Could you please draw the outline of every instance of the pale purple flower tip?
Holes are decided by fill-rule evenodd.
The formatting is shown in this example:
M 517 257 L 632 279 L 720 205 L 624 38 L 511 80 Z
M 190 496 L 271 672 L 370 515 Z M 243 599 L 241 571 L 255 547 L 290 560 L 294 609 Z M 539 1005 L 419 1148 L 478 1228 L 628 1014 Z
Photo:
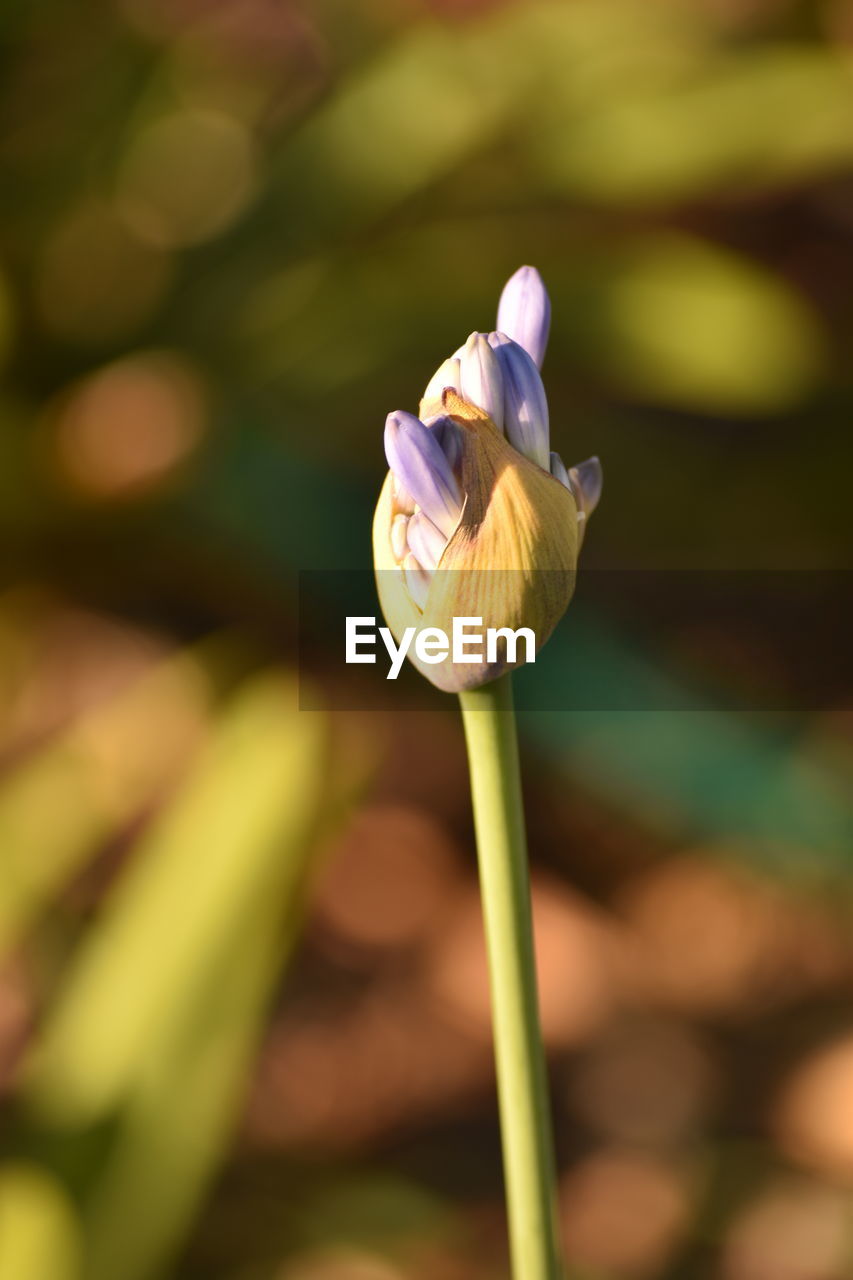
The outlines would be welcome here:
M 490 345 L 488 335 L 474 332 L 469 336 L 460 359 L 461 395 L 465 400 L 485 411 L 500 431 L 504 425 L 504 383 L 500 366 Z
M 551 452 L 550 457 L 550 473 L 567 488 L 574 498 L 577 512 L 579 547 L 583 540 L 587 519 L 598 503 L 602 488 L 602 469 L 598 458 L 594 456 L 579 464 L 567 469 L 557 453 Z
M 599 502 L 602 490 L 603 478 L 602 468 L 598 456 L 594 456 L 569 469 L 569 474 L 572 486 L 579 498 L 579 505 L 587 517 L 595 510 Z
M 555 452 L 550 452 L 550 467 L 551 475 L 558 480 L 570 491 L 572 491 L 572 484 L 567 469 L 560 456 Z
M 455 474 L 461 460 L 462 448 L 462 441 L 460 428 L 452 419 L 445 415 L 437 415 L 425 420 L 425 424 L 438 441 L 452 469 Z
M 387 415 L 384 441 L 388 465 L 396 479 L 446 537 L 450 536 L 458 522 L 462 506 L 462 495 L 449 462 L 436 436 L 415 416 L 404 411 L 398 411 Z
M 539 272 L 532 266 L 522 266 L 509 279 L 503 289 L 498 307 L 497 330 L 504 333 L 521 346 L 530 356 L 538 368 L 541 368 L 549 336 L 551 313 L 550 301 Z
M 550 469 L 549 442 L 549 417 L 546 393 L 538 369 L 526 350 L 506 335 L 500 332 L 489 335 L 489 343 L 493 348 L 503 375 L 504 401 L 504 428 L 507 439 L 514 448 L 547 471 Z
M 422 510 L 415 513 L 409 521 L 407 529 L 407 540 L 409 549 L 422 567 L 427 570 L 435 569 L 448 542 L 447 538 L 433 522 L 426 515 Z

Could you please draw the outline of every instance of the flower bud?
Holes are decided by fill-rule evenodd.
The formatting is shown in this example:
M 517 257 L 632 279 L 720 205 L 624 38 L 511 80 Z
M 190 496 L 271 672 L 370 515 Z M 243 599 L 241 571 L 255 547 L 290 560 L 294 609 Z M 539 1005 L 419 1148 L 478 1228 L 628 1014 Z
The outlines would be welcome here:
M 440 414 L 425 420 L 425 425 L 432 431 L 454 472 L 457 472 L 461 456 L 461 437 L 460 430 L 456 424 L 444 414 Z
M 504 427 L 504 378 L 501 366 L 491 346 L 487 335 L 473 332 L 469 337 L 460 360 L 460 394 L 462 399 L 482 410 L 499 430 Z
M 431 571 L 435 569 L 447 545 L 448 540 L 428 517 L 424 511 L 420 509 L 410 518 L 407 528 L 407 539 L 408 547 L 424 570 Z
M 603 478 L 601 465 L 597 456 L 593 456 L 585 461 L 572 467 L 568 473 L 576 499 L 580 509 L 587 517 L 592 514 L 599 502 L 602 490 Z
M 389 467 L 419 508 L 448 536 L 456 526 L 462 506 L 462 496 L 453 471 L 436 438 L 427 427 L 411 414 L 401 411 L 387 415 L 385 434 L 385 449 Z
M 504 402 L 504 428 L 507 438 L 516 449 L 545 470 L 549 470 L 549 418 L 547 400 L 539 371 L 526 350 L 502 333 L 497 332 L 489 335 L 489 343 L 493 349 L 503 376 Z
M 550 458 L 550 473 L 561 482 L 567 489 L 572 490 L 572 486 L 568 472 L 560 456 L 555 452 L 551 452 L 549 456 Z
M 389 475 L 381 493 L 373 523 L 374 557 L 380 601 L 389 628 L 399 643 L 406 629 L 439 628 L 450 636 L 454 617 L 481 617 L 483 633 L 490 628 L 532 628 L 539 646 L 545 642 L 567 606 L 573 590 L 577 547 L 577 510 L 573 494 L 549 474 L 512 448 L 485 413 L 448 390 L 444 396 L 445 413 L 460 430 L 461 452 L 458 486 L 466 496 L 456 525 L 447 540 L 430 576 L 409 537 L 409 551 L 402 565 L 390 537 L 394 522 L 393 485 Z M 437 664 L 421 663 L 410 649 L 413 662 L 431 682 L 450 693 L 476 687 L 524 661 L 520 654 L 510 663 L 503 652 L 496 660 L 460 665 L 448 658 Z M 432 558 L 438 545 L 435 534 L 419 522 L 414 531 L 414 543 Z M 415 485 L 407 478 L 407 487 L 417 496 Z
M 497 329 L 519 344 L 530 356 L 538 368 L 541 368 L 549 336 L 551 311 L 549 297 L 538 271 L 530 266 L 521 266 L 507 282 L 501 294 L 497 317 Z
M 413 554 L 409 553 L 403 562 L 406 590 L 417 609 L 422 611 L 425 607 L 432 579 L 432 575 L 425 569 L 421 567 Z M 395 637 L 400 640 L 400 634 Z
M 394 559 L 401 563 L 405 558 L 408 552 L 408 526 L 411 517 L 399 511 L 392 519 L 390 531 L 390 543 Z
M 538 370 L 548 337 L 550 305 L 538 272 L 525 266 L 505 286 L 499 309 L 499 333 L 474 333 L 431 378 L 420 404 L 420 418 L 400 410 L 386 419 L 385 448 L 389 469 L 374 516 L 373 545 L 378 591 L 385 618 L 397 642 L 430 628 L 452 636 L 454 619 L 479 619 L 482 632 L 531 630 L 538 646 L 545 642 L 567 606 L 572 593 L 577 553 L 586 523 L 601 493 L 601 467 L 596 457 L 567 470 L 558 454 L 550 452 L 548 403 Z M 483 684 L 524 661 L 505 636 L 473 661 L 454 661 L 452 652 L 430 662 L 410 645 L 407 655 L 432 683 L 454 693 Z

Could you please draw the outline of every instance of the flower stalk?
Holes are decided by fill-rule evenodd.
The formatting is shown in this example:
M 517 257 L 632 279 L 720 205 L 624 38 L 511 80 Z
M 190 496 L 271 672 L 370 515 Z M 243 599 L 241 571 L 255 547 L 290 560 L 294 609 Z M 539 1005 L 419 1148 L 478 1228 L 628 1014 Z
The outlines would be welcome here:
M 558 1280 L 562 1274 L 557 1240 L 554 1160 L 544 1054 L 539 1018 L 525 827 L 511 673 L 494 682 L 459 694 L 467 746 L 490 981 L 494 1047 L 513 1276 L 518 1280 Z

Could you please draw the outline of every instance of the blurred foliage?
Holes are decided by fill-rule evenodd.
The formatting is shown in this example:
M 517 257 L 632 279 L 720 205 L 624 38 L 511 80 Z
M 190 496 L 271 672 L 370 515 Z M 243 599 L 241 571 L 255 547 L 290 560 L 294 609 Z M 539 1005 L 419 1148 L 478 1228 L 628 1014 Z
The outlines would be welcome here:
M 469 1280 L 506 1273 L 485 995 L 461 746 L 453 715 L 300 711 L 304 673 L 335 694 L 322 654 L 297 653 L 296 571 L 368 565 L 370 511 L 383 469 L 380 427 L 389 408 L 413 408 L 430 373 L 472 328 L 490 327 L 501 281 L 524 260 L 536 262 L 553 296 L 554 330 L 545 369 L 556 448 L 566 457 L 602 456 L 607 492 L 584 551 L 588 567 L 847 568 L 849 559 L 853 319 L 853 11 L 847 0 L 235 0 L 10 0 L 0 8 L 0 906 L 0 1280 L 232 1280 Z M 585 1280 L 721 1275 L 726 1280 L 840 1280 L 850 1272 L 853 1070 L 849 1023 L 850 712 L 844 708 L 737 717 L 678 683 L 676 655 L 582 599 L 529 682 L 530 814 L 543 1007 L 553 1072 L 569 1260 Z M 722 684 L 786 688 L 782 657 L 688 633 Z M 554 712 L 581 684 L 680 711 Z M 831 619 L 815 619 L 808 660 L 823 665 L 833 644 Z

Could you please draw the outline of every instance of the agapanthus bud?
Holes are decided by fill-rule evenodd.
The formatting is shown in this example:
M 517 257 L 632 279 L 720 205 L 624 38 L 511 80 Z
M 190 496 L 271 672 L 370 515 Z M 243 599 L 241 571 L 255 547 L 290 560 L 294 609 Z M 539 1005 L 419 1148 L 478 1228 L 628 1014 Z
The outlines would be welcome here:
M 548 405 L 533 355 L 505 333 L 472 334 L 463 348 L 441 366 L 429 383 L 420 407 L 421 418 L 399 410 L 386 420 L 385 447 L 389 468 L 374 517 L 373 544 L 379 596 L 388 626 L 399 644 L 405 635 L 436 629 L 449 637 L 455 619 L 480 619 L 482 631 L 526 628 L 534 632 L 538 646 L 545 642 L 567 606 L 572 593 L 577 553 L 586 519 L 599 499 L 602 472 L 596 458 L 567 470 L 558 455 L 549 452 Z M 457 692 L 483 684 L 524 661 L 505 647 L 474 662 L 454 662 L 451 655 L 429 663 L 409 647 L 408 655 L 423 674 L 441 689 Z M 528 339 L 537 350 L 531 318 L 538 309 L 538 338 L 542 351 L 547 337 L 547 298 L 536 271 L 526 267 L 509 282 L 501 308 L 513 304 L 529 330 Z
M 500 363 L 490 344 L 488 335 L 474 332 L 470 335 L 460 359 L 460 394 L 462 399 L 482 410 L 500 431 L 504 426 L 504 377 Z
M 434 434 L 412 414 L 401 411 L 387 415 L 385 432 L 385 450 L 390 470 L 414 501 L 448 537 L 458 521 L 462 505 L 462 497 L 456 477 Z
M 408 547 L 424 569 L 431 571 L 436 568 L 447 544 L 448 539 L 430 519 L 422 509 L 409 518 L 407 530 Z
M 489 344 L 493 349 L 503 376 L 504 400 L 504 430 L 508 440 L 518 451 L 545 469 L 549 470 L 549 418 L 546 394 L 539 372 L 531 357 L 519 344 L 500 332 L 489 335 Z
M 539 272 L 531 266 L 521 266 L 507 282 L 501 294 L 497 317 L 497 330 L 505 334 L 527 351 L 537 366 L 541 368 L 549 336 L 551 312 L 550 300 Z
M 458 469 L 461 456 L 461 434 L 460 429 L 450 418 L 443 414 L 439 414 L 425 420 L 425 425 L 431 430 L 455 473 Z

